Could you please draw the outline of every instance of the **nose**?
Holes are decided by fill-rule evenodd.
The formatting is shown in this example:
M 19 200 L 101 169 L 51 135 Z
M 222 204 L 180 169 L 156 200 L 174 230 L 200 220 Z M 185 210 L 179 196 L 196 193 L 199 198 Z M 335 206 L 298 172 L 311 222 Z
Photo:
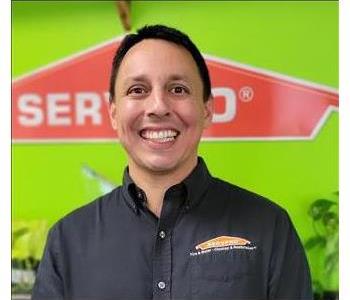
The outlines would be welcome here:
M 162 118 L 170 115 L 171 111 L 171 108 L 170 99 L 167 98 L 165 93 L 161 90 L 154 90 L 150 96 L 146 104 L 146 115 L 150 117 Z

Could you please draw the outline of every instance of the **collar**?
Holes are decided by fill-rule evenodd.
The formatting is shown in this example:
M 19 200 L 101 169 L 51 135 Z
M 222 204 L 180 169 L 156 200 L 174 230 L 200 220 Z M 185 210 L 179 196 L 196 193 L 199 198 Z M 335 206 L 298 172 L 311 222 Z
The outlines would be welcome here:
M 204 193 L 207 189 L 211 178 L 211 176 L 204 161 L 201 157 L 198 157 L 197 165 L 187 177 L 181 182 L 169 188 L 166 193 L 176 194 L 180 193 L 180 194 L 185 196 L 185 209 L 188 211 L 197 205 L 198 205 Z M 122 192 L 125 200 L 128 206 L 137 214 L 138 214 L 140 208 L 146 205 L 146 196 L 143 190 L 136 185 L 130 176 L 128 168 L 127 166 L 124 171 L 123 180 Z

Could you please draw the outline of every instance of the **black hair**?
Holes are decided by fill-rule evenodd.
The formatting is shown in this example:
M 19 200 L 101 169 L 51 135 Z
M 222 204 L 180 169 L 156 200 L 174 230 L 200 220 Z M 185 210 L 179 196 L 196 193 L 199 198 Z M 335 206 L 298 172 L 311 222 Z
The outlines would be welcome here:
M 162 39 L 182 46 L 190 52 L 197 66 L 203 85 L 203 93 L 204 103 L 208 100 L 211 95 L 211 84 L 208 70 L 203 57 L 196 46 L 187 35 L 177 29 L 161 25 L 152 25 L 148 26 L 145 26 L 137 30 L 137 33 L 133 34 L 129 34 L 125 36 L 115 54 L 112 65 L 112 69 L 110 79 L 110 86 L 109 90 L 110 96 L 110 102 L 114 101 L 115 95 L 115 84 L 119 68 L 122 61 L 129 49 L 144 39 Z

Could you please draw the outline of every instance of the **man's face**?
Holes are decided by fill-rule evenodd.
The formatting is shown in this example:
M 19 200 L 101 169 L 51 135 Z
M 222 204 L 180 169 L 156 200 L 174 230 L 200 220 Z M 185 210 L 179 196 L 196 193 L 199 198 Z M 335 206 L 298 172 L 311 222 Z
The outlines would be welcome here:
M 183 168 L 196 161 L 198 145 L 203 129 L 211 124 L 212 114 L 212 100 L 203 103 L 203 85 L 196 64 L 191 55 L 185 48 L 167 41 L 155 39 L 146 39 L 133 46 L 127 53 L 120 66 L 115 85 L 115 99 L 110 108 L 110 112 L 113 128 L 118 131 L 120 141 L 128 153 L 129 165 L 152 172 L 167 172 Z

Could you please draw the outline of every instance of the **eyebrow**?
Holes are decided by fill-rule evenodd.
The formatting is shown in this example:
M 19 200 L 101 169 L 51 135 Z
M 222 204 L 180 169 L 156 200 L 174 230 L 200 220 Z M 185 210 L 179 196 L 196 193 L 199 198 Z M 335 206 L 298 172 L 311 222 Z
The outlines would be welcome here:
M 142 81 L 147 81 L 147 76 L 145 75 L 138 75 L 136 76 L 130 76 L 125 79 L 125 81 L 126 83 L 131 81 L 132 82 L 137 81 L 135 82 Z
M 169 80 L 180 80 L 189 81 L 189 77 L 185 75 L 178 74 L 174 74 L 169 76 Z
M 147 74 L 142 74 L 140 75 L 134 76 L 130 76 L 125 79 L 124 84 L 126 84 L 126 85 L 131 82 L 148 82 L 149 80 Z M 172 80 L 176 81 L 179 80 L 190 81 L 188 76 L 180 74 L 171 74 L 168 78 L 168 80 Z

